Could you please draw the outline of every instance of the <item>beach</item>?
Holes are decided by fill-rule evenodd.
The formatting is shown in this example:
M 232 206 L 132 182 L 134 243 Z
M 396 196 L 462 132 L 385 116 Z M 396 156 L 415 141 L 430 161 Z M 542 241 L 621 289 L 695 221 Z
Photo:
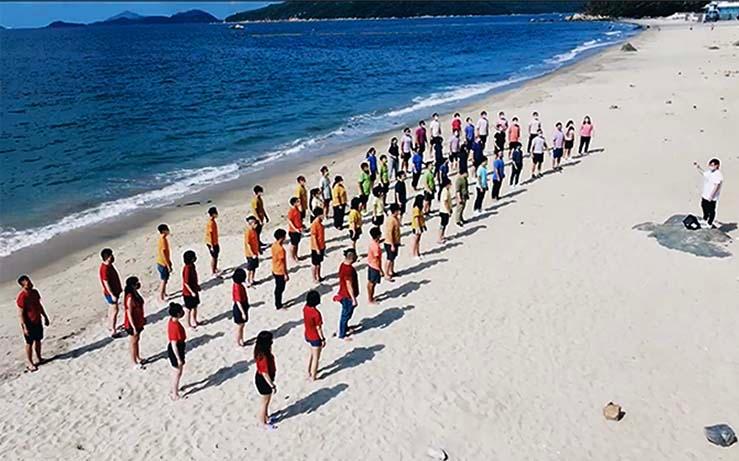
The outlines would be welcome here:
M 407 224 L 397 265 L 403 276 L 378 286 L 379 306 L 366 305 L 364 259 L 359 259 L 361 298 L 353 320 L 362 326 L 351 344 L 332 339 L 340 308 L 331 299 L 336 290 L 336 271 L 348 236 L 327 228 L 326 282 L 319 288 L 328 341 L 322 360 L 324 378 L 314 383 L 305 380 L 308 349 L 302 335 L 302 299 L 314 287 L 306 258 L 291 275 L 285 298 L 296 301 L 287 311 L 274 311 L 271 280 L 249 290 L 251 309 L 246 338 L 266 329 L 274 331 L 278 392 L 272 403 L 280 429 L 266 433 L 257 426 L 252 349 L 235 347 L 230 316 L 230 281 L 209 281 L 203 234 L 208 206 L 218 205 L 223 269 L 243 264 L 243 230 L 253 183 L 263 184 L 270 221 L 264 240 L 286 222 L 287 202 L 301 173 L 315 186 L 322 163 L 344 177 L 351 196 L 357 192 L 358 165 L 371 144 L 384 154 L 388 137 L 374 138 L 330 158 L 306 159 L 231 188 L 202 195 L 199 205 L 148 210 L 129 231 L 69 254 L 58 248 L 53 260 L 30 273 L 52 320 L 44 344 L 45 356 L 55 358 L 35 373 L 24 373 L 13 282 L 2 283 L 2 429 L 0 451 L 4 459 L 93 459 L 113 455 L 125 459 L 202 459 L 246 457 L 253 459 L 425 459 L 428 448 L 445 449 L 451 459 L 735 460 L 737 447 L 721 449 L 706 442 L 702 427 L 723 422 L 739 428 L 739 361 L 733 357 L 739 314 L 739 268 L 735 257 L 707 258 L 665 248 L 633 226 L 647 222 L 661 223 L 674 214 L 700 214 L 700 178 L 692 164 L 718 156 L 726 182 L 718 206 L 718 222 L 735 225 L 739 196 L 732 189 L 739 158 L 732 135 L 739 111 L 738 25 L 663 23 L 630 40 L 639 51 L 625 54 L 617 46 L 555 73 L 458 109 L 463 118 L 487 110 L 493 121 L 499 109 L 526 124 L 532 111 L 539 111 L 548 138 L 556 120 L 580 122 L 589 113 L 595 126 L 592 154 L 565 164 L 564 169 L 512 191 L 505 185 L 499 203 L 486 198 L 485 212 L 462 229 L 450 226 L 447 244 L 434 244 L 438 218 L 434 216 L 422 241 L 423 261 L 411 260 Z M 156 297 L 156 225 L 169 223 L 175 268 L 169 291 L 179 288 L 182 252 L 194 248 L 204 287 L 200 315 L 209 323 L 188 335 L 188 355 L 183 382 L 188 399 L 172 403 L 167 395 L 171 367 L 161 352 L 166 346 L 166 314 Z M 144 371 L 130 370 L 127 339 L 109 340 L 103 325 L 105 311 L 98 279 L 99 251 L 104 245 L 114 249 L 122 278 L 135 273 L 142 279 L 148 321 L 141 340 L 142 356 L 156 358 Z M 626 416 L 619 422 L 604 420 L 600 409 L 611 400 L 623 406 Z M 440 121 L 447 134 L 452 113 L 443 113 Z M 267 278 L 269 264 L 263 261 L 256 278 Z M 357 247 L 366 254 L 367 231 Z M 725 248 L 734 255 L 739 249 L 733 240 Z M 529 178 L 530 160 L 525 160 L 523 178 Z

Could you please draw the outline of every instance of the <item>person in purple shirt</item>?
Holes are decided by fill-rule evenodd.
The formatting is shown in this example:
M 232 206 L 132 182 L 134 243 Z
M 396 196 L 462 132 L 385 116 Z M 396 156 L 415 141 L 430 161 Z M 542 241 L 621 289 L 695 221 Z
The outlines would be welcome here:
M 564 134 L 562 130 L 562 122 L 557 122 L 555 126 L 555 130 L 553 134 L 552 141 L 553 146 L 552 153 L 552 170 L 561 170 L 560 163 L 563 155 L 564 141 Z
M 424 154 L 426 145 L 428 141 L 427 134 L 425 126 L 425 121 L 421 120 L 418 127 L 415 132 L 416 150 L 418 152 L 422 155 Z

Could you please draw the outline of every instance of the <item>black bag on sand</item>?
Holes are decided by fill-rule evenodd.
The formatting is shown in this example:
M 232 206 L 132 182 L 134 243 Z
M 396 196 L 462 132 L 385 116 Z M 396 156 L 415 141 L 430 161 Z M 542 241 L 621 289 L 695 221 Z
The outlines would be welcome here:
M 693 215 L 687 215 L 682 221 L 686 229 L 692 230 L 696 230 L 701 228 L 699 221 L 697 217 Z

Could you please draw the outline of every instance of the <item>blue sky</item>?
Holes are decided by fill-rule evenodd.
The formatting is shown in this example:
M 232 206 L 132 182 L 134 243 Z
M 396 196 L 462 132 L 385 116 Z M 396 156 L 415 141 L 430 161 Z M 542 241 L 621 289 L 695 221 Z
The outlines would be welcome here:
M 269 2 L 6 2 L 0 2 L 0 25 L 12 28 L 43 27 L 53 21 L 58 20 L 69 22 L 87 23 L 102 20 L 126 10 L 143 15 L 169 15 L 182 11 L 193 9 L 200 9 L 208 12 L 221 19 L 233 13 L 266 6 Z

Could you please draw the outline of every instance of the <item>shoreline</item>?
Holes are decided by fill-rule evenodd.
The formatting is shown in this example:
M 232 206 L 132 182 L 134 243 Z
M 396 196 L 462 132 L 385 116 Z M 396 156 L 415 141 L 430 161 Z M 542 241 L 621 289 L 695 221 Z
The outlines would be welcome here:
M 263 185 L 293 183 L 295 174 L 301 174 L 297 166 L 317 171 L 324 161 L 330 165 L 346 161 L 351 152 L 357 152 L 355 158 L 362 158 L 369 146 L 375 146 L 380 154 L 385 152 L 385 146 L 391 136 L 398 136 L 404 124 L 399 121 L 396 127 L 340 144 L 326 153 L 305 152 L 268 161 L 267 165 L 254 171 L 245 171 L 236 178 L 206 186 L 199 192 L 185 194 L 170 204 L 129 212 L 95 223 L 61 233 L 45 241 L 26 247 L 0 258 L 0 286 L 14 282 L 18 274 L 35 272 L 42 276 L 52 273 L 57 269 L 67 265 L 64 260 L 76 256 L 84 258 L 107 241 L 121 239 L 143 227 L 154 228 L 160 222 L 170 222 L 183 219 L 180 215 L 192 217 L 186 210 L 198 207 L 193 202 L 231 207 L 239 203 L 238 193 L 244 198 L 243 204 L 247 207 L 251 196 L 251 187 L 258 181 Z M 537 84 L 552 76 L 577 71 L 577 66 L 583 65 L 630 39 L 635 39 L 645 32 L 644 26 L 635 22 L 617 21 L 622 23 L 637 26 L 632 33 L 615 42 L 588 50 L 582 51 L 581 55 L 553 70 L 534 76 L 504 84 L 481 96 L 472 96 L 450 113 L 440 111 L 442 122 L 447 128 L 453 112 L 468 113 L 473 110 L 479 111 L 483 106 L 492 104 L 496 99 Z M 354 186 L 349 177 L 345 176 L 346 185 Z M 310 176 L 306 175 L 309 188 L 313 183 Z M 294 174 L 283 173 L 286 165 Z M 443 103 L 438 106 L 446 107 L 451 103 Z M 428 107 L 429 114 L 436 109 Z M 408 123 L 411 127 L 416 124 Z

